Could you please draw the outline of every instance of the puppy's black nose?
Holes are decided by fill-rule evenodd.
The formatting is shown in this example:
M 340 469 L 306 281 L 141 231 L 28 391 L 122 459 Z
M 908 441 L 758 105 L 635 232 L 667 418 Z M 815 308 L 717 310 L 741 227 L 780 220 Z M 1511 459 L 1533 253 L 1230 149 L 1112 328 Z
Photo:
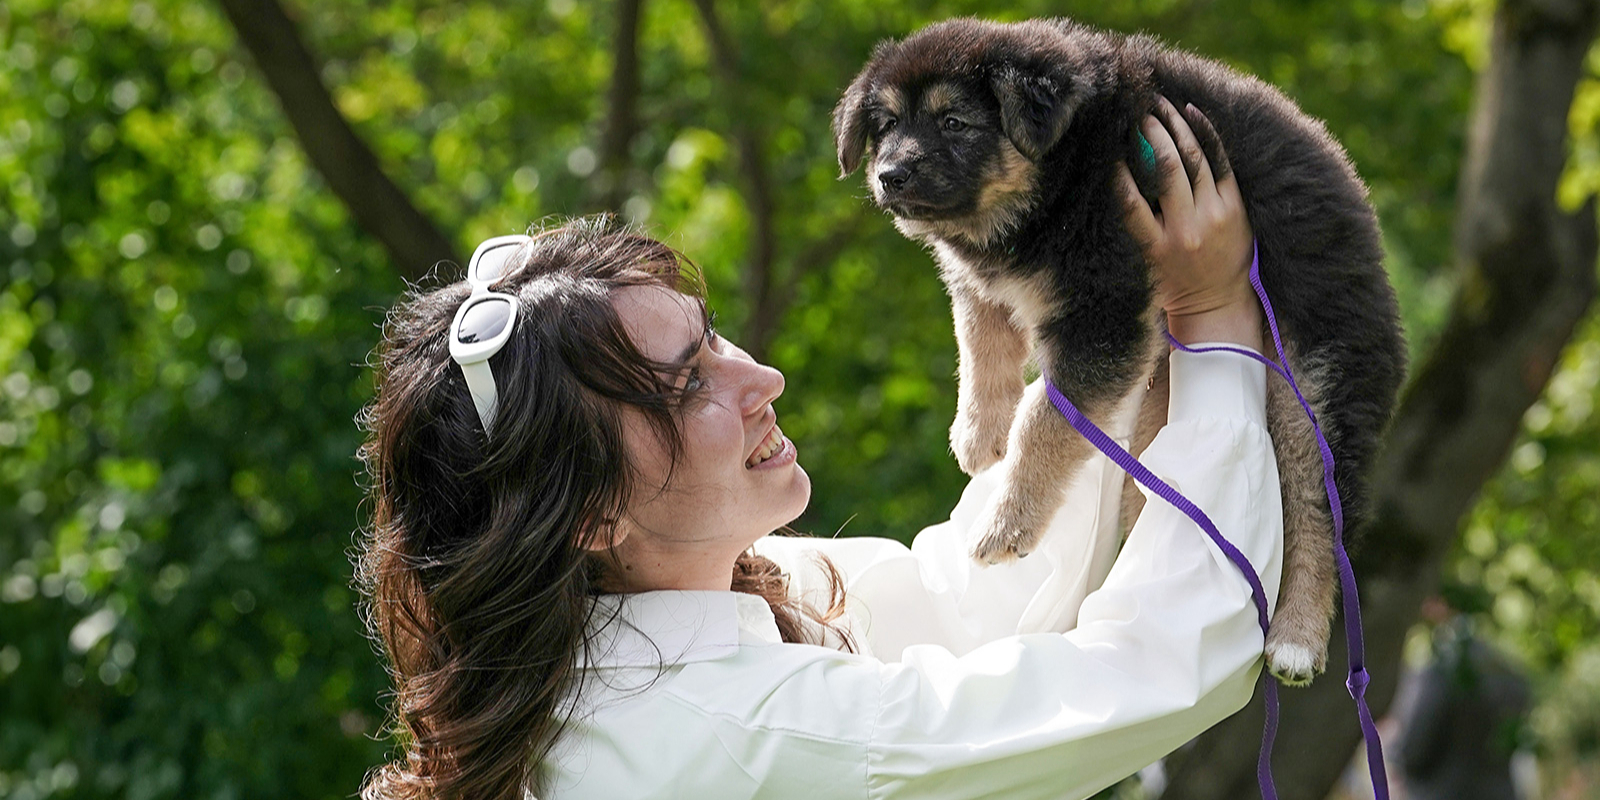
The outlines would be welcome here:
M 911 174 L 910 170 L 904 166 L 896 165 L 879 171 L 877 177 L 884 189 L 893 191 L 897 191 L 904 187 Z

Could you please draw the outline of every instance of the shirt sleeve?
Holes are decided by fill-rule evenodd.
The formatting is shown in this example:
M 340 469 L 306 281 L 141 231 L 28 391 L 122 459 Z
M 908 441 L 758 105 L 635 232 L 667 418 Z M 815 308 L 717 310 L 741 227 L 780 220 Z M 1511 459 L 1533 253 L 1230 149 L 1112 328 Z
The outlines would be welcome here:
M 791 593 L 816 607 L 826 607 L 830 581 L 816 556 L 824 556 L 842 578 L 847 598 L 847 625 L 859 651 L 889 661 L 899 660 L 906 646 L 935 643 L 960 655 L 995 639 L 1024 633 L 1063 632 L 1074 627 L 1082 600 L 1107 576 L 1119 545 L 1118 510 L 1125 473 L 1097 452 L 1079 470 L 1035 551 L 1027 558 L 995 566 L 978 566 L 969 555 L 979 515 L 1001 487 L 1003 469 L 998 465 L 973 476 L 947 521 L 920 530 L 909 547 L 890 539 L 871 537 L 828 538 L 769 536 L 755 544 L 758 552 L 776 561 L 791 577 Z M 1142 387 L 1104 428 L 1123 447 L 1128 446 L 1143 393 Z M 1027 388 L 1030 395 L 1044 392 L 1042 380 Z
M 1035 633 L 999 638 L 964 653 L 936 642 L 909 645 L 879 667 L 880 691 L 868 754 L 869 794 L 876 798 L 1085 797 L 1150 763 L 1246 704 L 1260 669 L 1263 640 L 1247 581 L 1195 523 L 1158 497 L 1150 499 L 1101 587 L 1083 599 L 1075 629 L 1063 634 Z M 1200 507 L 1257 569 L 1271 605 L 1276 602 L 1282 559 L 1282 514 L 1276 466 L 1264 419 L 1265 371 L 1259 364 L 1229 353 L 1173 354 L 1169 422 L 1141 458 L 1147 467 Z M 874 551 L 844 553 L 843 561 L 869 570 L 895 569 L 893 588 L 938 616 L 947 587 L 929 581 L 915 546 L 908 557 L 881 543 L 845 546 Z

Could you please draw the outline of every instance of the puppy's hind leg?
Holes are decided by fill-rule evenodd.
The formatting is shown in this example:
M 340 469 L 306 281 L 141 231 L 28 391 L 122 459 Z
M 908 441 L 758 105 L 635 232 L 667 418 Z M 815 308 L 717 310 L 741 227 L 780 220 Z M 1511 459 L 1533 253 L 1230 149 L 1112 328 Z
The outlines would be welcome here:
M 1170 400 L 1169 369 L 1165 352 L 1153 357 L 1153 367 L 1148 381 L 1149 385 L 1142 398 L 1132 439 L 1129 443 L 1128 452 L 1138 458 L 1166 423 Z M 1139 489 L 1137 481 L 1130 475 L 1125 475 L 1119 509 L 1119 533 L 1124 537 L 1131 531 L 1147 500 Z M 1165 351 L 1165 341 L 1160 345 Z
M 1267 420 L 1279 470 L 1285 526 L 1285 559 L 1279 598 L 1266 640 L 1266 656 L 1269 672 L 1286 685 L 1303 687 L 1324 670 L 1335 599 L 1336 579 L 1333 552 L 1333 526 L 1323 479 L 1323 464 L 1312 426 L 1287 382 L 1272 379 L 1267 386 Z M 1302 374 L 1299 381 L 1316 409 L 1316 373 Z

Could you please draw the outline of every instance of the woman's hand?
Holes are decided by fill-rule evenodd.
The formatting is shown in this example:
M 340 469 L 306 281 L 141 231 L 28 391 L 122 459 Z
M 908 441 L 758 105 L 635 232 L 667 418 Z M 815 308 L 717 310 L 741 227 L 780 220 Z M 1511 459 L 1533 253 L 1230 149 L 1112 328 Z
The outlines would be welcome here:
M 1126 208 L 1128 228 L 1141 243 L 1153 271 L 1157 301 L 1166 312 L 1169 330 L 1180 343 L 1227 342 L 1261 350 L 1261 310 L 1247 278 L 1254 243 L 1239 188 L 1216 133 L 1205 116 L 1191 104 L 1181 114 L 1166 98 L 1158 98 L 1157 116 L 1146 116 L 1141 129 L 1154 150 L 1162 183 L 1159 212 L 1153 211 L 1140 194 L 1125 163 L 1120 165 L 1118 179 Z

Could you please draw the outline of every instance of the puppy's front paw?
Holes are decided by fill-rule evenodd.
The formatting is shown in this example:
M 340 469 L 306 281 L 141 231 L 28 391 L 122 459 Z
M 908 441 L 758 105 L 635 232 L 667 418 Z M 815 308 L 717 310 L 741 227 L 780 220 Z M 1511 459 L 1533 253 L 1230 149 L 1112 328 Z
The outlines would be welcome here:
M 1310 684 L 1316 676 L 1325 670 L 1326 652 L 1317 652 L 1300 644 L 1269 641 L 1266 646 L 1266 659 L 1269 672 L 1283 684 L 1293 687 L 1302 687 Z
M 995 420 L 976 414 L 958 414 L 950 430 L 950 439 L 952 450 L 962 471 L 969 475 L 974 475 L 1004 458 L 1007 447 L 1007 437 L 1009 433 L 1009 420 Z
M 1016 503 L 1008 502 L 1009 498 L 1002 496 L 999 501 L 991 504 L 980 518 L 975 529 L 979 536 L 972 552 L 972 558 L 981 564 L 992 565 L 1011 562 L 1027 556 L 1037 545 L 1042 533 L 1042 525 L 1025 514 L 1016 513 Z

